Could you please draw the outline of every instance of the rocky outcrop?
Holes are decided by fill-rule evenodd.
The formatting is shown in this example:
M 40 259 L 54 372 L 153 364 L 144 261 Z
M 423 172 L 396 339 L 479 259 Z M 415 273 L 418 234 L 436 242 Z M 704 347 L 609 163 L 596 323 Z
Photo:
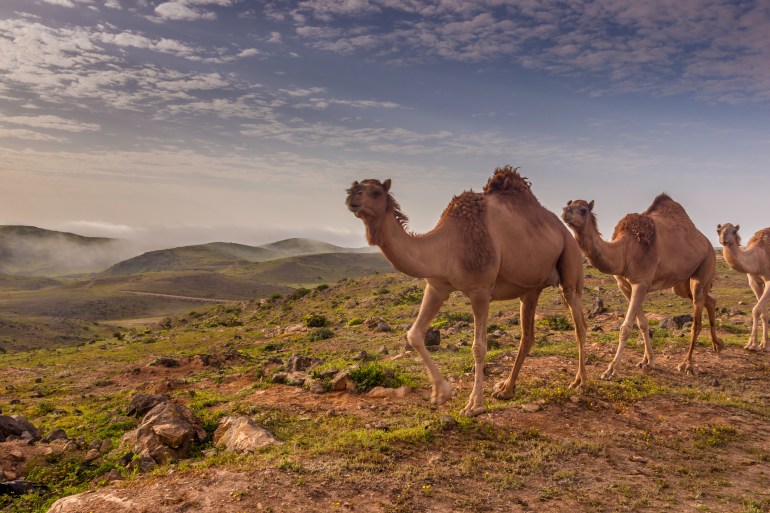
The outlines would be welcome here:
M 20 439 L 30 441 L 37 441 L 41 439 L 38 429 L 23 417 L 19 416 L 0 415 L 0 441 Z
M 142 417 L 158 404 L 170 401 L 170 398 L 164 394 L 135 394 L 132 398 L 130 403 L 126 411 L 126 415 L 140 417 Z
M 246 416 L 242 415 L 231 415 L 222 420 L 214 434 L 214 442 L 216 446 L 225 450 L 240 453 L 244 453 L 253 452 L 261 448 L 274 444 L 281 443 L 268 431 Z
M 141 458 L 150 458 L 158 464 L 176 461 L 190 456 L 190 451 L 194 444 L 202 442 L 206 439 L 207 435 L 200 422 L 188 408 L 169 402 L 165 402 L 157 405 L 147 413 L 137 429 L 124 437 L 124 441 L 132 443 L 134 452 Z

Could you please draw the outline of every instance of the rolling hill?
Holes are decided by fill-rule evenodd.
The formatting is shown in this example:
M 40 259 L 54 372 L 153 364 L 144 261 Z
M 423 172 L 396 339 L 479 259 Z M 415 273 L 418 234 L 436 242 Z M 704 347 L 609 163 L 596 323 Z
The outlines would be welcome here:
M 263 262 L 306 255 L 329 254 L 364 254 L 371 253 L 370 248 L 344 248 L 317 240 L 292 238 L 260 246 L 253 246 L 231 243 L 218 242 L 151 251 L 118 263 L 104 271 L 104 275 L 124 275 L 150 272 L 196 270 L 217 270 L 231 266 L 240 265 L 252 262 Z
M 5 225 L 0 227 L 0 273 L 21 276 L 42 276 L 51 277 L 98 272 L 115 263 L 130 256 L 130 250 L 125 242 L 118 239 L 95 237 L 86 237 L 71 233 L 48 230 L 30 226 Z

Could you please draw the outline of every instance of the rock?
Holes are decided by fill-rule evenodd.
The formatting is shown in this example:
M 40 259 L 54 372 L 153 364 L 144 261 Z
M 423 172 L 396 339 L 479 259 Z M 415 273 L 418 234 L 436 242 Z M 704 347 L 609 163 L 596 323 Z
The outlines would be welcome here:
M 129 452 L 123 455 L 118 461 L 119 464 L 124 467 L 128 466 L 130 464 L 134 457 L 134 453 L 130 451 Z
M 287 370 L 291 372 L 304 371 L 313 365 L 317 360 L 305 356 L 299 355 L 294 355 L 287 359 L 286 364 Z
M 221 421 L 214 434 L 214 445 L 227 451 L 239 453 L 244 453 L 253 452 L 261 448 L 271 445 L 281 443 L 270 432 L 247 417 L 243 415 L 232 415 L 225 418 Z
M 98 450 L 102 454 L 108 453 L 113 447 L 112 441 L 109 439 L 105 439 L 101 444 Z
M 665 328 L 671 331 L 675 329 L 682 329 L 688 321 L 692 324 L 693 318 L 691 314 L 682 314 L 684 315 L 673 316 L 669 318 L 665 319 L 660 323 L 660 327 Z
M 23 452 L 17 449 L 13 449 L 8 452 L 8 454 L 13 460 L 18 461 L 24 461 L 25 458 Z
M 67 441 L 68 439 L 65 431 L 61 429 L 57 429 L 46 435 L 42 440 L 43 442 L 50 443 L 54 441 Z
M 304 372 L 289 372 L 286 378 L 286 385 L 301 387 L 312 378 L 306 373 Z
M 174 358 L 166 356 L 162 356 L 155 359 L 148 364 L 150 366 L 161 366 L 169 368 L 178 367 L 180 362 Z
M 593 318 L 603 313 L 607 312 L 602 299 L 598 297 L 595 297 L 591 308 L 588 313 L 588 318 Z
M 430 326 L 425 333 L 425 343 L 426 347 L 436 346 L 440 345 L 441 338 L 441 334 L 439 330 Z
M 96 439 L 90 443 L 88 447 L 93 450 L 94 449 L 98 450 L 101 446 L 103 441 Z
M 352 357 L 352 360 L 357 361 L 364 361 L 368 359 L 368 354 L 366 351 L 362 350 L 356 355 Z
M 600 325 L 594 325 L 591 330 L 592 332 L 596 332 L 603 333 L 603 327 Z
M 19 496 L 29 493 L 42 493 L 48 490 L 48 487 L 44 484 L 32 482 L 24 480 L 14 480 L 0 483 L 0 496 L 4 495 Z
M 349 390 L 351 391 L 355 389 L 355 385 L 350 378 L 350 373 L 347 369 L 339 372 L 331 381 L 331 391 L 344 391 Z
M 288 374 L 287 372 L 278 372 L 272 375 L 271 381 L 272 383 L 281 384 L 286 384 L 287 380 Z
M 538 404 L 534 403 L 526 403 L 521 405 L 521 409 L 526 412 L 531 413 L 537 412 L 541 410 L 542 406 Z
M 311 379 L 308 388 L 311 393 L 316 394 L 323 394 L 327 392 L 326 387 L 322 383 L 315 379 Z M 307 381 L 306 384 L 307 386 Z
M 100 479 L 106 482 L 106 483 L 110 483 L 115 481 L 119 481 L 124 479 L 118 470 L 113 468 L 106 474 Z
M 22 438 L 24 437 L 24 433 L 28 433 L 27 440 L 37 441 L 41 439 L 39 432 L 35 427 L 23 417 L 17 416 L 0 415 L 0 436 L 4 440 L 11 436 Z
M 161 403 L 170 401 L 169 395 L 161 394 L 135 394 L 132 398 L 130 403 L 125 413 L 130 416 L 142 417 L 157 405 Z
M 150 457 L 158 465 L 188 457 L 193 444 L 203 442 L 207 435 L 200 422 L 188 408 L 169 402 L 165 402 L 157 405 L 146 414 L 136 431 L 136 440 L 132 450 L 142 458 Z
M 99 458 L 100 456 L 98 449 L 90 449 L 87 453 L 84 458 L 84 461 L 89 462 L 91 462 Z
M 439 420 L 439 425 L 442 430 L 447 431 L 453 430 L 457 428 L 459 424 L 456 419 L 447 415 L 443 415 Z
M 380 386 L 376 386 L 369 391 L 366 395 L 372 398 L 390 398 L 395 397 L 395 389 L 391 388 L 387 388 Z
M 378 353 L 384 355 L 388 355 L 389 353 L 387 347 L 383 345 L 379 348 Z
M 76 441 L 72 440 L 70 440 L 66 442 L 66 443 L 63 450 L 66 452 L 73 452 L 79 450 L 79 447 Z

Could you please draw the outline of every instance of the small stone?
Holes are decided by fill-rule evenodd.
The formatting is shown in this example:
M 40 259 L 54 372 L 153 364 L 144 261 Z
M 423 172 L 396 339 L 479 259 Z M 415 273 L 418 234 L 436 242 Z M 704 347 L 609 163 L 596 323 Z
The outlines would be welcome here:
M 90 462 L 95 460 L 100 457 L 100 453 L 99 453 L 98 449 L 90 449 L 85 456 L 84 459 L 86 462 Z
M 569 397 L 569 399 L 572 403 L 577 404 L 580 402 L 580 397 L 576 395 L 573 395 Z
M 118 481 L 123 480 L 123 477 L 118 470 L 113 468 L 108 473 L 103 476 L 103 479 L 108 483 L 115 481 Z
M 384 355 L 388 355 L 389 353 L 387 347 L 383 345 L 383 346 L 380 347 L 378 353 Z
M 25 459 L 24 455 L 20 450 L 16 449 L 11 449 L 8 453 L 9 456 L 13 459 L 17 461 L 22 461 Z
M 455 418 L 445 415 L 439 418 L 439 425 L 442 430 L 447 431 L 457 428 L 459 424 Z
M 531 413 L 537 412 L 541 410 L 542 408 L 543 407 L 539 404 L 533 403 L 526 403 L 521 405 L 521 409 L 526 412 Z
M 67 452 L 73 452 L 78 450 L 79 448 L 77 442 L 73 440 L 68 440 L 64 447 L 64 451 Z
M 711 382 L 711 386 L 716 387 L 720 386 L 720 384 L 719 380 L 715 377 L 714 377 Z
M 96 449 L 98 450 L 101 446 L 103 441 L 96 439 L 89 444 L 89 449 Z
M 99 448 L 99 452 L 103 454 L 107 453 L 112 449 L 113 445 L 111 440 L 109 439 L 105 439 L 101 444 Z

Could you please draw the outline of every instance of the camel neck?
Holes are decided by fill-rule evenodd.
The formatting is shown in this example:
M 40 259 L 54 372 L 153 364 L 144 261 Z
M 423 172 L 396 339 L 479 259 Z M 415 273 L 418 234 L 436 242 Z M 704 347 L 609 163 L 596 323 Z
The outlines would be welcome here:
M 381 219 L 367 224 L 368 235 L 370 244 L 377 245 L 388 260 L 396 270 L 413 277 L 420 278 L 426 278 L 436 273 L 435 265 L 443 252 L 437 247 L 432 232 L 428 235 L 414 235 L 407 233 L 403 225 L 396 220 L 395 216 L 390 213 Z
M 759 270 L 756 248 L 752 247 L 743 250 L 738 243 L 732 243 L 723 247 L 723 255 L 726 261 L 731 268 L 738 272 L 745 273 L 755 273 Z
M 602 239 L 593 220 L 589 220 L 580 232 L 576 232 L 576 239 L 582 250 L 593 266 L 603 273 L 615 275 L 622 275 L 625 267 L 624 254 L 624 247 L 622 243 L 613 241 L 609 242 Z

